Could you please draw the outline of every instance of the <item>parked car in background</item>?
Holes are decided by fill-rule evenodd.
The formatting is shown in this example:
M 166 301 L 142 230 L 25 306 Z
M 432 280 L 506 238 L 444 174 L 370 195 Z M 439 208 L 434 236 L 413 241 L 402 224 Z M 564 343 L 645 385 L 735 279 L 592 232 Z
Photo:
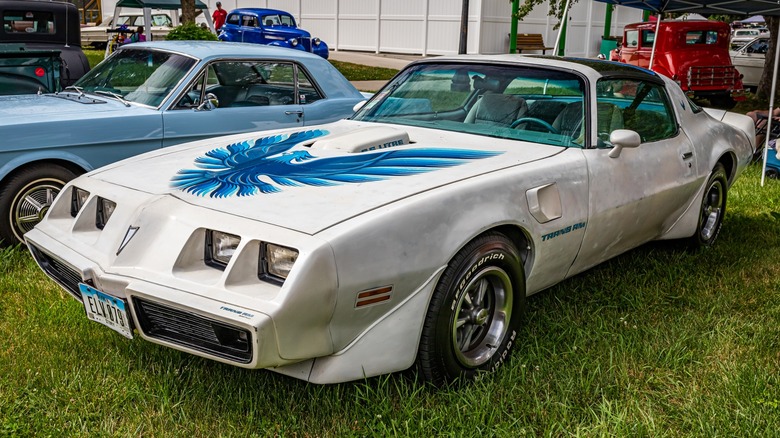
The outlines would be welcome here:
M 327 44 L 316 37 L 312 37 L 310 33 L 297 27 L 294 17 L 290 14 L 280 10 L 252 8 L 242 8 L 230 11 L 225 24 L 219 35 L 219 39 L 223 41 L 244 42 L 291 48 L 313 53 L 327 59 L 329 54 Z
M 54 92 L 72 84 L 89 70 L 89 63 L 80 46 L 78 9 L 70 2 L 40 1 L 0 0 L 0 16 L 2 20 L 2 28 L 0 32 L 0 94 L 20 94 L 41 92 Z
M 528 329 L 522 328 L 526 297 L 653 239 L 684 239 L 693 247 L 712 245 L 721 230 L 729 188 L 748 164 L 754 149 L 753 121 L 747 116 L 714 109 L 709 113 L 691 102 L 671 79 L 631 66 L 595 60 L 497 55 L 435 58 L 418 61 L 405 68 L 350 119 L 319 126 L 212 138 L 129 159 L 73 180 L 53 204 L 47 217 L 24 237 L 41 269 L 84 305 L 86 316 L 130 338 L 136 336 L 168 347 L 244 368 L 263 368 L 320 384 L 357 380 L 418 365 L 420 377 L 439 385 L 478 378 L 502 366 Z
M 734 29 L 731 34 L 730 47 L 733 50 L 737 49 L 756 38 L 759 37 L 769 38 L 769 31 L 765 28 L 741 28 L 739 29 Z
M 0 150 L 0 238 L 7 244 L 21 241 L 23 233 L 31 229 L 41 219 L 64 184 L 79 174 L 133 155 L 183 142 L 222 135 L 284 127 L 302 127 L 336 120 L 352 115 L 353 106 L 365 98 L 331 64 L 320 57 L 302 52 L 258 45 L 216 42 L 171 41 L 136 43 L 124 46 L 63 92 L 52 94 L 13 96 L 0 96 L 0 136 L 3 140 Z
M 139 26 L 145 26 L 143 14 L 139 11 L 130 13 L 123 12 L 116 21 L 111 17 L 107 18 L 100 26 L 93 26 L 81 28 L 81 39 L 82 45 L 88 45 L 100 49 L 105 49 L 108 42 L 112 35 L 108 31 L 118 28 L 124 25 L 132 32 Z M 154 41 L 162 41 L 173 28 L 173 21 L 167 11 L 156 11 L 151 14 L 152 24 L 152 35 Z
M 684 21 L 664 20 L 659 23 L 661 36 L 655 46 L 653 70 L 676 81 L 687 94 L 695 97 L 708 99 L 713 106 L 730 109 L 734 107 L 737 101 L 745 100 L 744 89 L 739 72 L 732 63 L 729 54 L 729 24 L 716 21 Z M 623 42 L 618 55 L 619 61 L 647 68 L 649 67 L 657 23 L 647 22 L 630 24 L 625 27 Z
M 743 76 L 742 81 L 744 86 L 749 87 L 756 88 L 760 80 L 764 70 L 765 58 L 769 45 L 769 37 L 757 37 L 735 50 L 730 51 L 731 58 L 734 65 Z

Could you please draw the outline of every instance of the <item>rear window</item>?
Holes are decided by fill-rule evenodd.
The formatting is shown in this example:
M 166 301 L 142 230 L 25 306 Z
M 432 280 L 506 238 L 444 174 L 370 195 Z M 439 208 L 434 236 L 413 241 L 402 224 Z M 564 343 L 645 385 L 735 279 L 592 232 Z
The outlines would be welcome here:
M 55 27 L 53 13 L 51 12 L 38 11 L 30 12 L 7 10 L 3 12 L 3 31 L 8 34 L 19 33 L 55 34 Z
M 718 40 L 718 31 L 690 31 L 686 33 L 686 45 L 703 44 L 705 45 L 716 44 Z

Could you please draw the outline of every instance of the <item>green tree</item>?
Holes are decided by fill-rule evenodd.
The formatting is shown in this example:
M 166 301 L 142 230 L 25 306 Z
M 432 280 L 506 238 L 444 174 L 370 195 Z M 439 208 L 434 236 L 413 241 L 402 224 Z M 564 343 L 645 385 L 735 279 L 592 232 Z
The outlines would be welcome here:
M 560 25 L 566 4 L 566 0 L 549 0 L 549 5 L 548 16 L 555 16 L 558 20 L 558 24 L 555 25 L 554 29 L 558 29 Z M 518 21 L 522 21 L 537 5 L 547 2 L 547 0 L 526 0 L 519 5 L 517 16 Z M 573 5 L 577 3 L 578 0 L 569 0 L 570 4 L 569 9 Z

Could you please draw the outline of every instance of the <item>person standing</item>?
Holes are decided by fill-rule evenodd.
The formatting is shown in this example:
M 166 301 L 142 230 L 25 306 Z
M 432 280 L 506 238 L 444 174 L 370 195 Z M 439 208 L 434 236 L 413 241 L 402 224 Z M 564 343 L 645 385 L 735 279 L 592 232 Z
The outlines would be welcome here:
M 215 3 L 217 9 L 213 12 L 212 17 L 214 24 L 215 29 L 218 33 L 224 24 L 227 16 L 227 11 L 222 8 L 222 4 L 219 1 Z

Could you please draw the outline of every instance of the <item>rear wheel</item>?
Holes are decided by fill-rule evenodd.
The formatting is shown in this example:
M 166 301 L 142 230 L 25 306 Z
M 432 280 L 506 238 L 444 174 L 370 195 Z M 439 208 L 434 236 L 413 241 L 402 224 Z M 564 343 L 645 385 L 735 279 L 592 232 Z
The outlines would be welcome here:
M 717 164 L 711 173 L 706 185 L 704 195 L 701 203 L 698 224 L 696 232 L 689 240 L 690 246 L 694 248 L 709 246 L 715 242 L 720 231 L 726 210 L 726 206 L 728 185 L 725 168 L 721 164 Z
M 521 258 L 513 243 L 503 234 L 492 232 L 479 237 L 468 244 L 452 259 L 435 288 L 425 320 L 417 358 L 418 367 L 426 379 L 439 386 L 462 380 L 474 380 L 480 372 L 493 371 L 506 361 L 516 340 L 525 300 L 525 281 Z
M 769 178 L 776 179 L 780 178 L 780 175 L 776 169 L 767 169 L 765 175 Z
M 2 216 L 0 223 L 0 237 L 3 245 L 12 245 L 23 241 L 23 234 L 30 230 L 43 219 L 53 201 L 65 184 L 77 176 L 73 172 L 63 167 L 51 165 L 33 165 L 16 172 L 5 181 L 0 192 L 0 212 Z

